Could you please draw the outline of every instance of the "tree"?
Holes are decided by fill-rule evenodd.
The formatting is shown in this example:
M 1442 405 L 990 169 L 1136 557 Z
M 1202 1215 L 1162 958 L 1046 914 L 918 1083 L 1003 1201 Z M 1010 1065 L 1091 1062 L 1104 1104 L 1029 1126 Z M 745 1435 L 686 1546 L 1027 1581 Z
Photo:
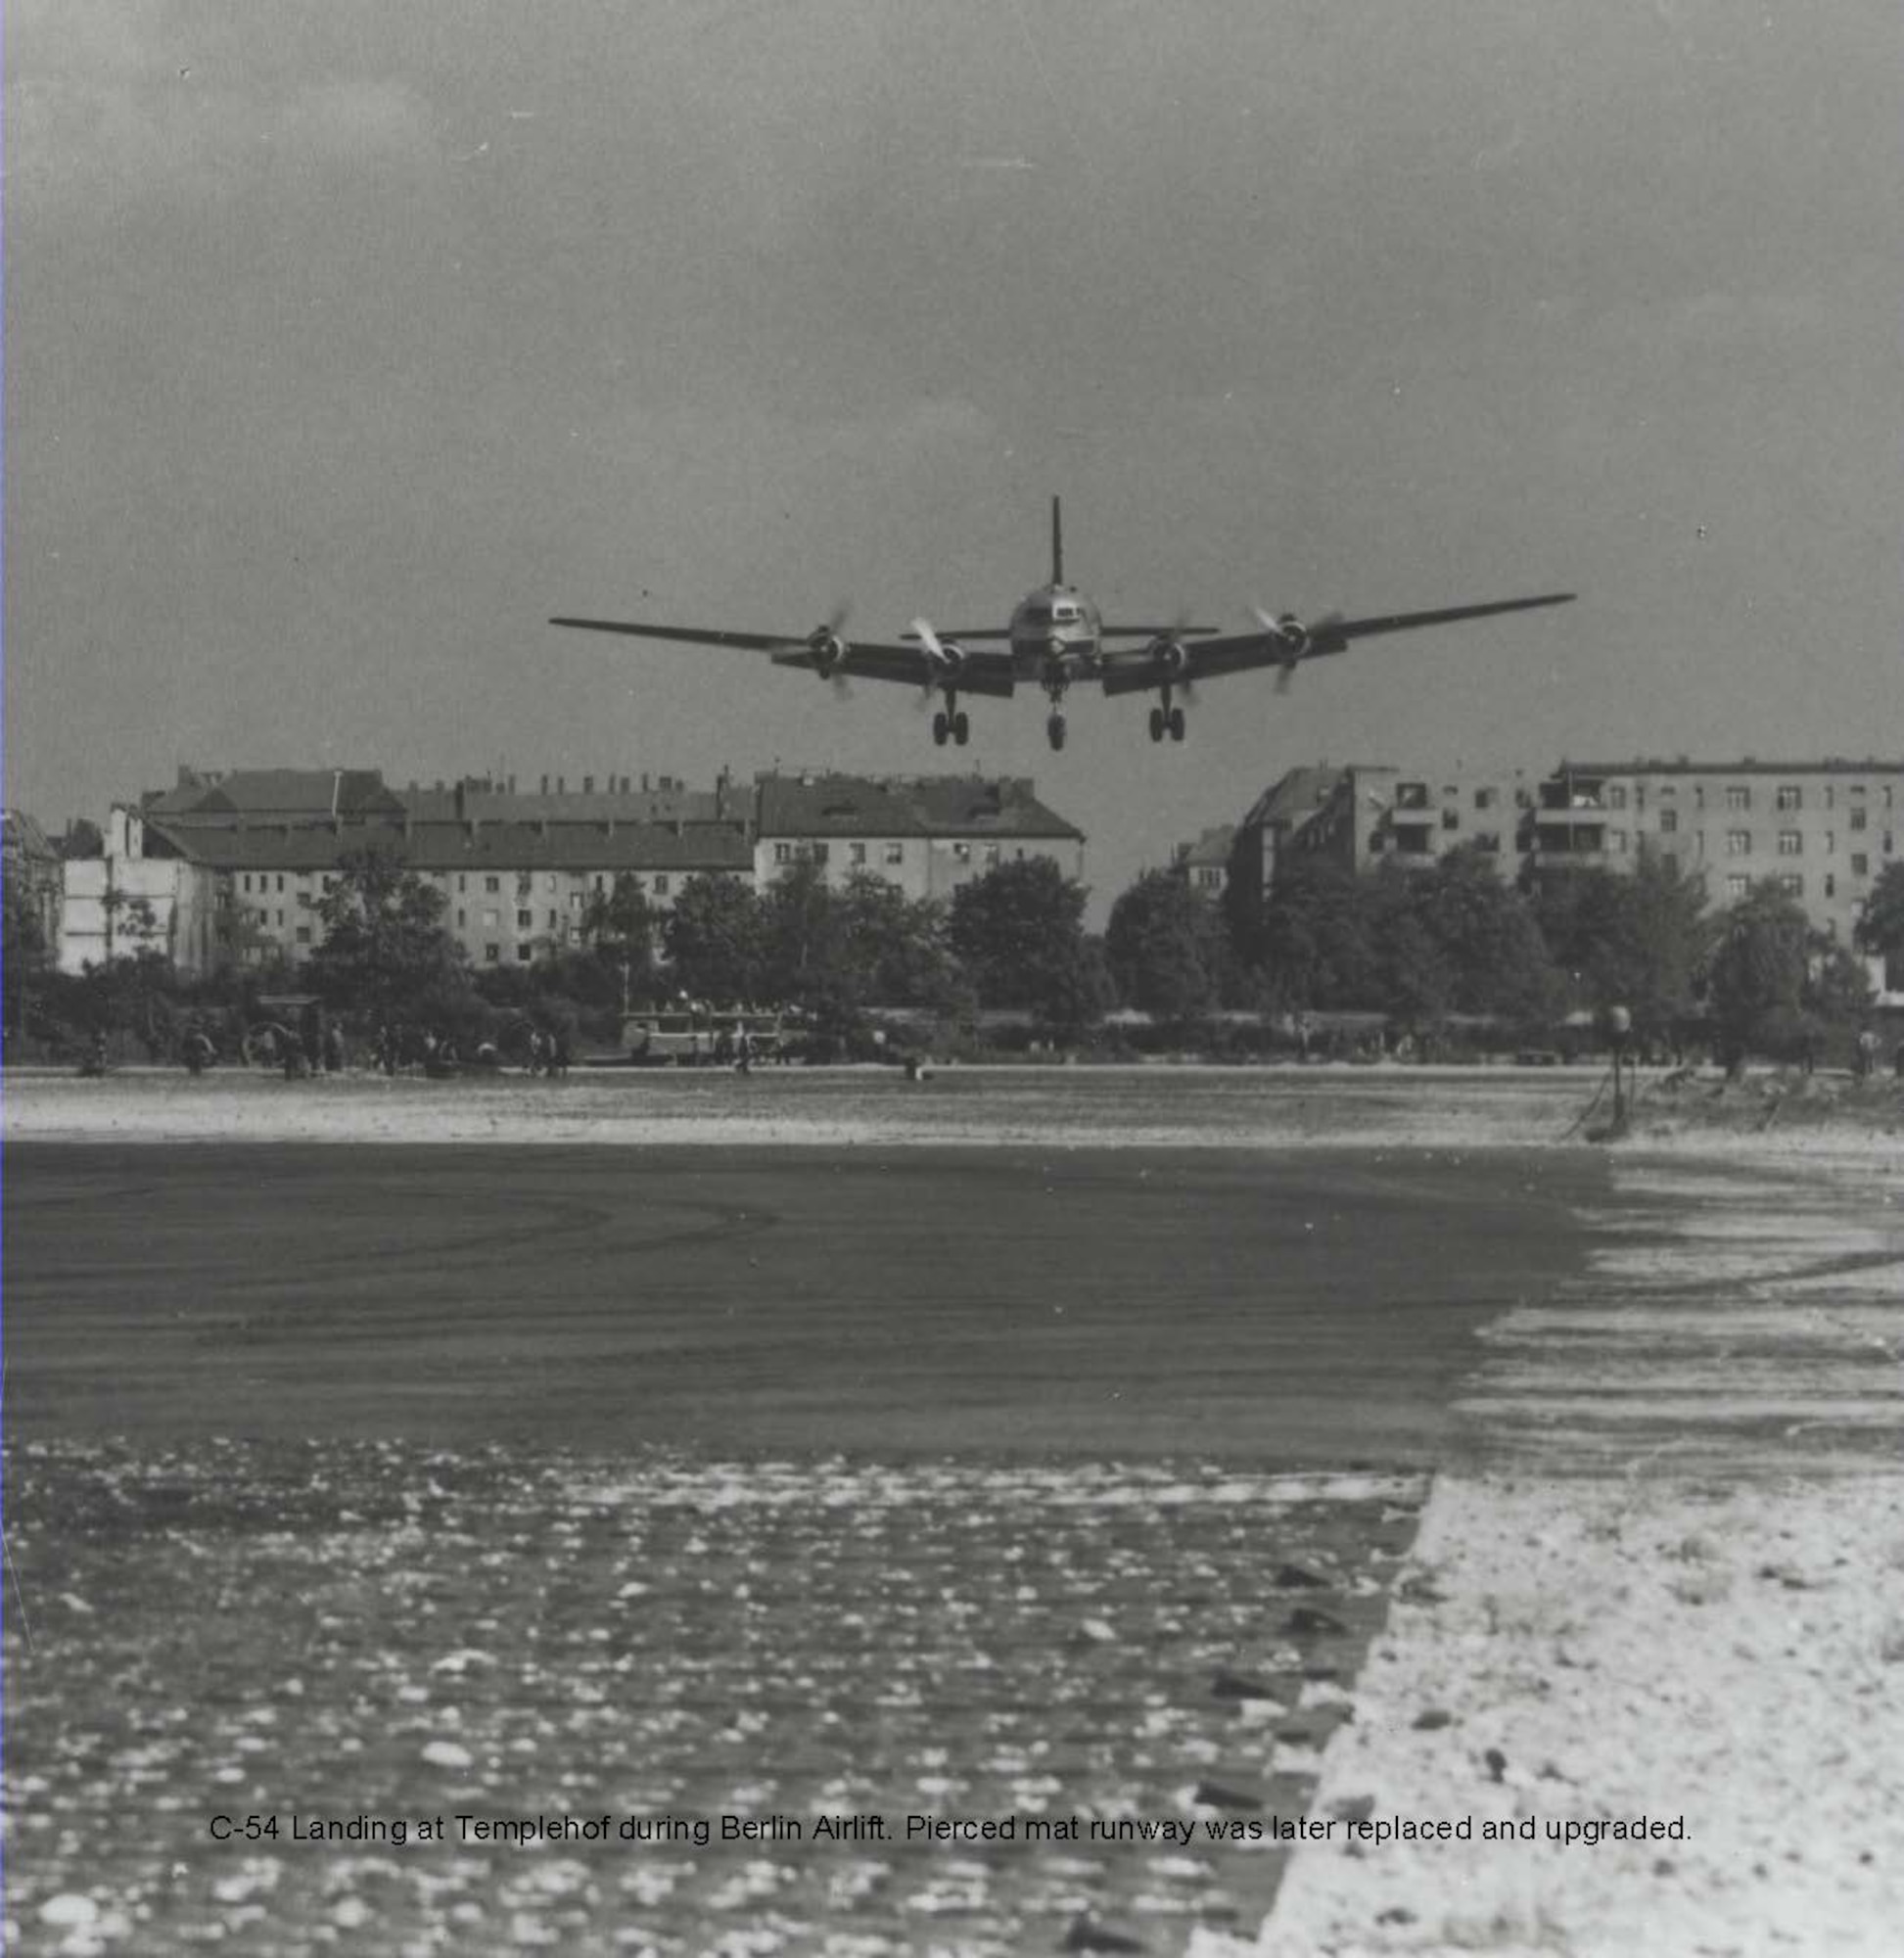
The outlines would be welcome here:
M 1279 869 L 1264 909 L 1255 946 L 1262 969 L 1274 995 L 1291 1006 L 1367 1006 L 1378 1003 L 1379 981 L 1370 931 L 1372 911 L 1366 883 L 1347 868 L 1324 858 L 1298 858 Z
M 1549 1016 L 1556 1003 L 1556 985 L 1547 946 L 1524 898 L 1497 874 L 1494 858 L 1471 845 L 1442 855 L 1429 878 L 1417 880 L 1414 912 L 1446 976 L 1448 1003 L 1453 1010 L 1527 1023 Z
M 1102 964 L 1089 956 L 1082 924 L 1088 892 L 1049 859 L 1030 858 L 999 865 L 954 891 L 951 915 L 951 944 L 986 1006 L 1028 1008 L 1053 1028 L 1074 1031 L 1099 1018 L 1109 1002 Z
M 331 888 L 318 899 L 317 911 L 327 931 L 306 968 L 313 986 L 335 1004 L 353 1006 L 385 1021 L 446 1017 L 474 998 L 463 949 L 441 923 L 448 902 L 441 890 L 404 866 L 394 854 L 366 846 L 342 856 Z
M 1156 869 L 1143 874 L 1115 901 L 1108 923 L 1106 950 L 1119 993 L 1127 1002 L 1168 1023 L 1182 1024 L 1203 1016 L 1219 1003 L 1227 954 L 1222 915 L 1215 905 L 1191 889 L 1185 878 Z
M 1786 1046 L 1786 1030 L 1796 1023 L 1803 1009 L 1809 962 L 1810 926 L 1799 905 L 1769 881 L 1760 883 L 1724 912 L 1707 976 L 1707 998 L 1721 1061 L 1735 1071 L 1754 1045 Z
M 841 927 L 841 949 L 858 997 L 869 1003 L 919 1008 L 947 1018 L 970 1014 L 977 998 L 952 945 L 949 909 L 931 899 L 911 900 L 897 885 L 862 869 L 852 874 L 837 895 Z
M 97 859 L 106 855 L 104 834 L 96 823 L 85 817 L 71 818 L 58 845 L 59 853 L 64 860 Z
M 754 893 L 737 879 L 719 873 L 699 873 L 684 880 L 667 919 L 663 932 L 674 984 L 697 998 L 743 1002 L 762 996 L 763 935 L 760 904 Z
M 637 878 L 628 872 L 617 872 L 611 889 L 592 892 L 580 919 L 581 937 L 592 956 L 619 974 L 621 1003 L 625 1011 L 638 979 L 644 992 L 653 969 L 655 915 Z
M 1904 860 L 1895 860 L 1885 865 L 1864 901 L 1854 932 L 1854 941 L 1860 950 L 1885 959 L 1888 989 L 1904 979 Z
M 1694 1009 L 1699 975 L 1708 956 L 1714 926 L 1704 915 L 1705 882 L 1643 844 L 1630 875 L 1588 866 L 1547 879 L 1535 899 L 1535 914 L 1552 956 L 1579 1003 L 1599 1009 L 1621 1003 L 1630 1009 L 1635 1034 L 1647 1042 L 1668 1041 Z
M 28 892 L 14 881 L 4 884 L 4 937 L 0 941 L 0 979 L 4 979 L 4 1005 L 0 1012 L 8 1029 L 23 1030 L 27 982 L 47 965 L 49 949 L 39 910 Z

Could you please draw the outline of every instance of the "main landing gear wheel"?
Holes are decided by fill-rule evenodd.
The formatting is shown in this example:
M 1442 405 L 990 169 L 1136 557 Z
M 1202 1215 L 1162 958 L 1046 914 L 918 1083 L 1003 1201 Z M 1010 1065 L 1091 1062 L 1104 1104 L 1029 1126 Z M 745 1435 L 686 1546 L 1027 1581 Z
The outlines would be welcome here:
M 1166 731 L 1166 716 L 1164 710 L 1159 707 L 1154 707 L 1150 710 L 1148 720 L 1149 735 L 1153 743 L 1162 741 Z
M 961 710 L 951 717 L 951 729 L 954 742 L 961 747 L 968 744 L 970 732 L 969 720 L 966 713 Z
M 936 745 L 943 746 L 947 743 L 951 729 L 949 718 L 943 711 L 935 712 L 932 723 L 932 737 Z
M 1046 725 L 1047 738 L 1052 751 L 1062 750 L 1065 742 L 1066 723 L 1062 714 L 1054 712 L 1048 718 Z
M 1185 723 L 1183 708 L 1173 708 L 1165 718 L 1171 739 L 1176 742 L 1183 742 L 1185 732 Z

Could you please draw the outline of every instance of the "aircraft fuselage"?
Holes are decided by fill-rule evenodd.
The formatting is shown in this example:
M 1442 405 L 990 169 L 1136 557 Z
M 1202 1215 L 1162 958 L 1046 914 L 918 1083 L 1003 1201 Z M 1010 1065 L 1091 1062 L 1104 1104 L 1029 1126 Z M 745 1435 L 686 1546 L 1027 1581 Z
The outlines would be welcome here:
M 1055 700 L 1070 682 L 1096 671 L 1101 647 L 1101 615 L 1093 603 L 1074 586 L 1053 582 L 1031 592 L 1015 608 L 1008 627 L 1014 672 L 1021 680 L 1040 685 Z

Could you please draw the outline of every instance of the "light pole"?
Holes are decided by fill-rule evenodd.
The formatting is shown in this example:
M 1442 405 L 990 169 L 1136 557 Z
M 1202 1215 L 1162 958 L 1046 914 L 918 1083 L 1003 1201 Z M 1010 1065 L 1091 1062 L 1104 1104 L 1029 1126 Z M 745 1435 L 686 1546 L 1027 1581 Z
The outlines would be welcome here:
M 1608 1008 L 1606 1017 L 1613 1058 L 1613 1126 L 1616 1133 L 1625 1131 L 1626 1109 L 1622 1078 L 1622 1064 L 1631 1027 L 1631 1013 L 1623 1004 L 1614 1004 Z

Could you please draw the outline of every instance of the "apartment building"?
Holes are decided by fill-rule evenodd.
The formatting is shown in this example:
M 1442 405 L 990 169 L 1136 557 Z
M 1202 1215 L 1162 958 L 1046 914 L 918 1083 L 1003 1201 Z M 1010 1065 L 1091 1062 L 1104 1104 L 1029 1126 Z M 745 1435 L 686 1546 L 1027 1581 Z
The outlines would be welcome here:
M 1771 881 L 1802 905 L 1819 928 L 1847 944 L 1874 881 L 1896 856 L 1904 822 L 1904 761 L 1738 762 L 1706 765 L 1684 759 L 1563 765 L 1544 785 L 1531 862 L 1536 873 L 1587 863 L 1625 868 L 1642 846 L 1705 878 L 1709 901 L 1718 907 L 1735 902 L 1761 881 Z
M 757 777 L 756 881 L 762 887 L 803 860 L 824 866 L 829 883 L 840 884 L 856 872 L 871 871 L 896 884 L 911 899 L 948 899 L 960 885 L 1008 862 L 1047 857 L 1071 879 L 1083 878 L 1085 833 L 1039 802 L 1031 779 L 951 775 L 874 778 L 834 774 L 770 772 Z
M 307 956 L 325 936 L 320 908 L 346 853 L 371 846 L 388 853 L 442 892 L 445 923 L 476 968 L 531 963 L 543 950 L 578 945 L 589 900 L 628 875 L 664 915 L 688 878 L 706 873 L 764 883 L 799 860 L 822 862 L 832 882 L 867 868 L 917 897 L 941 897 L 1002 862 L 1049 855 L 1072 876 L 1082 875 L 1083 834 L 1037 801 L 1031 781 L 952 776 L 897 779 L 769 772 L 745 786 L 723 774 L 711 789 L 696 790 L 672 777 L 545 777 L 534 792 L 487 776 L 392 790 L 377 769 L 181 771 L 176 786 L 114 811 L 105 857 L 70 865 L 65 916 L 71 971 L 135 948 L 133 939 L 169 953 L 182 970 Z
M 1316 853 L 1354 870 L 1388 862 L 1425 867 L 1463 844 L 1477 847 L 1508 879 L 1527 884 L 1586 866 L 1630 870 L 1644 849 L 1704 878 L 1710 904 L 1723 908 L 1769 879 L 1802 905 L 1817 928 L 1848 946 L 1872 883 L 1896 857 L 1904 827 L 1904 760 L 1697 763 L 1682 759 L 1562 764 L 1552 771 L 1459 769 L 1431 774 L 1387 765 L 1332 768 L 1324 764 L 1290 770 L 1261 796 L 1238 826 L 1231 876 L 1266 894 L 1281 862 Z M 1890 979 L 1873 960 L 1873 983 L 1884 989 Z

